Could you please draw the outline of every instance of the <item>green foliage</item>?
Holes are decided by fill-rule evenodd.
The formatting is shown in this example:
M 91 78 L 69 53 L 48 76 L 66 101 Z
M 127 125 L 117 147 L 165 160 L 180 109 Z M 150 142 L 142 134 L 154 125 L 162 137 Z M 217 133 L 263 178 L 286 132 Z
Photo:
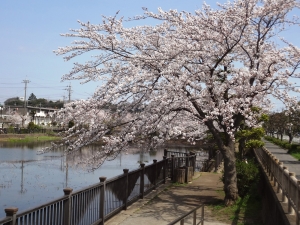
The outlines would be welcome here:
M 9 126 L 7 130 L 8 133 L 14 133 L 14 127 L 13 126 Z
M 236 137 L 237 139 L 244 138 L 260 140 L 262 136 L 263 137 L 265 133 L 265 132 L 263 128 L 262 127 L 258 127 L 258 128 L 245 129 L 241 130 L 236 133 Z
M 254 161 L 255 160 L 249 160 L 248 162 L 240 160 L 236 160 L 237 179 L 238 191 L 240 196 L 242 197 L 246 196 L 249 192 L 254 183 L 258 183 L 259 181 L 260 176 L 258 166 Z
M 265 132 L 263 128 L 261 127 L 253 128 L 249 128 L 247 127 L 243 129 L 238 131 L 236 134 L 236 139 L 239 143 L 239 155 L 240 159 L 243 159 L 251 149 L 264 146 L 264 142 L 260 139 L 264 136 Z
M 264 142 L 260 140 L 249 140 L 246 144 L 246 148 L 252 149 L 262 147 L 264 146 Z
M 47 99 L 41 98 L 37 98 L 34 96 L 33 95 L 31 99 L 28 99 L 28 105 L 30 106 L 39 107 L 56 108 L 63 108 L 64 103 L 61 101 L 50 101 L 52 100 L 48 101 Z
M 257 107 L 251 107 L 251 111 L 254 112 L 259 113 L 261 110 L 261 108 Z
M 231 224 L 242 225 L 263 225 L 261 214 L 262 206 L 261 198 L 257 192 L 258 186 L 258 182 L 252 184 L 249 193 L 243 197 L 239 198 L 233 205 L 229 206 L 225 206 L 224 201 L 219 201 L 213 204 L 208 204 L 207 207 L 211 209 L 214 217 L 221 221 L 227 221 Z
M 23 100 L 22 102 L 18 97 L 14 97 L 16 98 L 11 98 L 7 99 L 4 103 L 5 103 L 5 106 L 23 106 L 24 104 Z
M 249 160 L 249 161 L 237 159 L 236 164 L 237 181 L 238 191 L 239 196 L 242 197 L 246 196 L 250 192 L 252 187 L 254 186 L 256 187 L 258 183 L 260 178 L 260 174 L 257 163 L 256 164 L 254 160 Z M 224 184 L 224 173 L 221 178 L 221 179 Z
M 28 101 L 33 101 L 37 99 L 37 97 L 32 93 L 31 93 L 28 99 Z
M 28 126 L 26 127 L 29 129 L 34 129 L 35 124 L 33 122 L 29 122 Z
M 262 114 L 260 118 L 259 119 L 260 122 L 265 122 L 269 121 L 269 115 L 265 114 Z
M 41 130 L 43 128 L 37 125 L 32 122 L 30 122 L 27 127 L 28 130 L 33 131 L 37 131 L 37 132 Z
M 279 139 L 273 137 L 265 136 L 265 139 L 283 148 L 285 148 L 289 150 L 289 149 L 291 146 L 288 141 L 282 140 L 282 141 Z

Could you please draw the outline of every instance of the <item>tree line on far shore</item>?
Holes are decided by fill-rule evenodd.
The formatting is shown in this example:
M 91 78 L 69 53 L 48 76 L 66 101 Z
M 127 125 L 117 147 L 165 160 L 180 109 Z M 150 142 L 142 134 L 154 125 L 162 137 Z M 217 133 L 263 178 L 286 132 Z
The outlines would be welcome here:
M 25 105 L 36 107 L 40 107 L 55 108 L 60 109 L 58 108 L 63 108 L 64 104 L 64 102 L 60 100 L 54 101 L 56 100 L 48 100 L 44 98 L 37 98 L 32 92 L 27 99 L 27 104 Z M 24 101 L 22 100 L 18 97 L 14 97 L 8 99 L 4 102 L 5 106 L 24 106 Z

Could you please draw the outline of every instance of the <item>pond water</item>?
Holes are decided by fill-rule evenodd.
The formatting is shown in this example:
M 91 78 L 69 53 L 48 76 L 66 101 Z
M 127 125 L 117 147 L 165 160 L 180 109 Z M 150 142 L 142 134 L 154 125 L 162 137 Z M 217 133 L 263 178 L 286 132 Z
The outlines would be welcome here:
M 23 211 L 47 202 L 62 196 L 64 187 L 71 187 L 75 191 L 99 182 L 99 177 L 103 176 L 110 178 L 122 174 L 125 168 L 131 170 L 137 169 L 141 162 L 148 164 L 153 162 L 153 159 L 161 160 L 163 157 L 163 148 L 156 151 L 145 152 L 134 149 L 125 153 L 118 155 L 117 158 L 111 161 L 107 161 L 98 169 L 90 173 L 86 169 L 78 167 L 77 163 L 89 156 L 96 150 L 95 146 L 83 149 L 77 152 L 74 155 L 62 156 L 62 151 L 55 151 L 43 154 L 37 154 L 37 151 L 49 144 L 24 145 L 10 145 L 0 144 L 0 218 L 5 217 L 4 209 L 11 206 L 20 208 L 18 212 Z M 168 147 L 169 150 L 178 151 L 188 151 L 194 148 L 180 147 Z

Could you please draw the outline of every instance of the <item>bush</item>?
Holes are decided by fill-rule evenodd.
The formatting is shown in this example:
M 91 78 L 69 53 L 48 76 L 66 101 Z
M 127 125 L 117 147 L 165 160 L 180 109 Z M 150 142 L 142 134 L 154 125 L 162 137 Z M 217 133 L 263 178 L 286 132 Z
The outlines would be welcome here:
M 258 184 L 260 177 L 260 175 L 257 163 L 256 164 L 254 160 L 249 160 L 248 162 L 237 159 L 236 164 L 237 179 L 238 193 L 240 197 L 243 197 L 247 195 L 250 191 L 254 184 Z M 224 175 L 223 173 L 222 180 L 224 184 Z
M 240 197 L 243 197 L 250 193 L 252 187 L 257 187 L 257 186 L 259 182 L 260 176 L 259 166 L 258 165 L 254 160 L 244 161 L 237 159 L 236 163 L 237 181 L 238 193 Z M 224 184 L 224 173 L 221 179 Z
M 32 122 L 29 122 L 28 126 L 27 127 L 28 130 L 32 132 L 37 132 L 42 130 L 42 127 L 41 127 L 37 125 Z
M 14 127 L 13 126 L 9 126 L 7 130 L 7 133 L 14 133 Z
M 247 164 L 245 161 L 237 160 L 236 162 L 237 178 L 237 182 L 239 194 L 242 197 L 246 196 L 249 192 L 254 183 L 258 183 L 260 178 L 258 166 L 254 161 L 255 160 L 249 160 Z
M 27 128 L 30 129 L 34 129 L 35 124 L 33 122 L 29 122 Z

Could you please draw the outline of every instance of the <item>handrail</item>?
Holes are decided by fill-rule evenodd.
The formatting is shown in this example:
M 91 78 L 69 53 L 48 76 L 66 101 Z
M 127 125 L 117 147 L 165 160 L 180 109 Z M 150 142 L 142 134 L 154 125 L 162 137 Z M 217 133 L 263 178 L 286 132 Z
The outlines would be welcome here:
M 173 225 L 179 222 L 180 222 L 181 225 L 184 225 L 184 219 L 189 216 L 189 215 L 193 213 L 193 222 L 192 224 L 194 225 L 199 224 L 204 225 L 204 204 L 203 204 L 199 206 L 190 211 L 177 219 L 168 224 L 169 225 Z M 199 222 L 198 224 L 196 220 L 197 219 L 197 215 L 196 213 L 199 208 L 201 208 L 201 218 Z
M 117 212 L 126 208 L 128 204 L 132 203 L 139 198 L 143 198 L 145 194 L 154 189 L 159 185 L 166 182 L 166 178 L 169 177 L 168 173 L 172 173 L 180 166 L 176 162 L 176 157 L 165 158 L 161 161 L 153 160 L 153 164 L 149 165 L 141 164 L 141 168 L 128 172 L 128 169 L 124 169 L 124 174 L 119 175 L 108 180 L 104 177 L 100 177 L 100 183 L 94 184 L 75 192 L 70 188 L 64 188 L 65 196 L 25 211 L 17 213 L 18 209 L 13 207 L 8 209 L 7 218 L 0 218 L 0 225 L 15 224 L 13 223 L 24 224 L 37 224 L 41 225 L 48 224 L 66 225 L 70 224 L 75 225 L 99 223 L 103 224 L 106 219 L 112 216 Z M 184 160 L 181 156 L 179 160 L 185 161 L 186 165 L 194 164 L 196 156 L 186 156 Z M 170 165 L 172 165 L 169 172 Z
M 277 189 L 277 193 L 281 193 L 282 202 L 288 202 L 288 214 L 292 215 L 296 214 L 296 224 L 299 225 L 300 223 L 300 198 L 299 200 L 300 192 L 300 180 L 297 180 L 295 173 L 288 171 L 287 167 L 283 166 L 283 163 L 276 159 L 274 155 L 272 155 L 265 147 L 261 147 L 263 148 L 254 149 L 254 153 L 257 159 L 265 173 L 273 184 Z

